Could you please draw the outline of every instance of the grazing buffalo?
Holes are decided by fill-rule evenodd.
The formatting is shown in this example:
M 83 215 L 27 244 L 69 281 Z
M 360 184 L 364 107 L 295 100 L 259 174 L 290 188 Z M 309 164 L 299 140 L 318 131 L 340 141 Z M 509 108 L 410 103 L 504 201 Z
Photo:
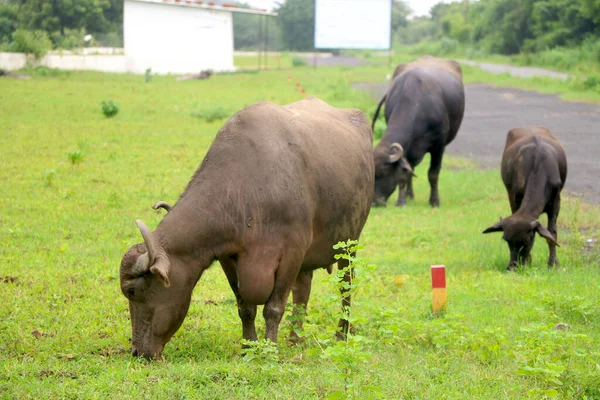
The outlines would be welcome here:
M 463 117 L 465 101 L 461 69 L 458 63 L 429 56 L 425 56 L 412 62 L 399 65 L 394 72 L 393 80 L 387 92 L 379 103 L 373 119 L 373 128 L 377 119 L 381 106 L 385 102 L 385 116 L 387 128 L 384 136 L 374 150 L 375 168 L 376 177 L 373 204 L 377 206 L 383 206 L 396 187 L 400 187 L 396 206 L 403 206 L 406 202 L 406 194 L 414 198 L 412 186 L 413 168 L 420 163 L 426 153 L 430 153 L 431 159 L 428 177 L 431 188 L 429 203 L 434 207 L 439 206 L 438 179 L 445 147 L 455 138 Z
M 300 318 L 309 299 L 313 270 L 321 268 L 331 269 L 338 251 L 331 248 L 338 242 L 358 238 L 369 214 L 373 192 L 374 168 L 372 149 L 372 131 L 367 117 L 359 110 L 334 108 L 318 99 L 312 97 L 284 106 L 267 103 L 259 103 L 243 109 L 230 118 L 218 133 L 206 156 L 177 203 L 171 206 L 163 202 L 156 204 L 168 211 L 153 233 L 142 221 L 136 221 L 144 241 L 131 247 L 123 257 L 120 268 L 121 291 L 128 298 L 132 327 L 132 355 L 159 358 L 165 345 L 181 325 L 187 313 L 193 289 L 202 274 L 214 261 L 218 260 L 236 297 L 245 340 L 256 340 L 255 319 L 258 305 L 264 305 L 263 313 L 266 323 L 266 337 L 275 343 L 290 291 L 293 295 L 294 312 Z M 344 335 L 348 329 L 348 320 L 339 320 L 339 332 Z M 338 268 L 344 268 L 349 264 L 344 260 L 338 260 Z M 349 305 L 350 299 L 343 299 L 343 305 Z M 299 338 L 292 333 L 291 341 Z
M 487 228 L 483 233 L 503 231 L 503 239 L 507 241 L 510 251 L 509 270 L 515 268 L 517 264 L 530 260 L 530 253 L 533 246 L 536 232 L 547 240 L 549 248 L 548 267 L 559 263 L 556 257 L 557 235 L 557 220 L 560 208 L 560 194 L 566 181 L 567 171 L 567 163 L 565 151 L 559 142 L 545 127 L 523 127 L 509 130 L 501 164 L 501 175 L 508 194 L 512 215 Z M 548 230 L 539 222 L 538 217 L 545 212 L 548 218 Z

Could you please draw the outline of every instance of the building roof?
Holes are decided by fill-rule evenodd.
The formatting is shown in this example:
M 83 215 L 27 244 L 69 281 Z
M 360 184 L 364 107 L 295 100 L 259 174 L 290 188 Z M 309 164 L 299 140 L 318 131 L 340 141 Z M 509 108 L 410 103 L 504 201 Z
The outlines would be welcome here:
M 204 0 L 131 0 L 133 1 L 151 3 L 165 4 L 177 6 L 200 8 L 215 10 L 254 14 L 273 16 L 277 16 L 277 13 L 270 12 L 265 9 L 247 8 L 243 8 L 236 4 L 222 0 L 212 0 L 208 1 Z

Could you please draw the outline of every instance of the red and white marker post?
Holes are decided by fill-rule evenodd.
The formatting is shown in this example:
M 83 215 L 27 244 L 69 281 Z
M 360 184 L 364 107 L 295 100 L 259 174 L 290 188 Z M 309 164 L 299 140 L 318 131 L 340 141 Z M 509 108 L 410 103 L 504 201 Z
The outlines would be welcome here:
M 431 265 L 432 286 L 433 298 L 432 310 L 434 314 L 438 314 L 445 311 L 447 304 L 446 281 L 446 270 L 445 265 Z

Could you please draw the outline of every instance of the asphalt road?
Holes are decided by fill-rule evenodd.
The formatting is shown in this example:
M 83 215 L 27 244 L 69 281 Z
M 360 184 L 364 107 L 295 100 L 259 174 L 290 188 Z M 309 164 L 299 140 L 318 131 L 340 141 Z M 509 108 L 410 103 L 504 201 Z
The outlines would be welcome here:
M 496 88 L 482 84 L 466 85 L 466 106 L 464 119 L 456 138 L 447 148 L 448 154 L 465 156 L 478 162 L 485 167 L 499 168 L 507 132 L 511 128 L 529 125 L 543 126 L 549 129 L 565 147 L 568 161 L 568 174 L 565 189 L 570 195 L 579 197 L 590 203 L 600 204 L 600 106 L 592 104 L 569 102 L 564 102 L 556 96 L 514 89 Z M 356 87 L 370 91 L 375 99 L 380 97 L 385 90 L 386 84 L 357 83 Z

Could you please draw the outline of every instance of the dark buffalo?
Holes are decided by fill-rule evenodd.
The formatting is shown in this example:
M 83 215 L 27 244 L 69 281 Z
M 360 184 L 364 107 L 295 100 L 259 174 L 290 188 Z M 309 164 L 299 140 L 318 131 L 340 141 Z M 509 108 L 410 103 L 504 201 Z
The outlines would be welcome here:
M 560 194 L 565 184 L 567 173 L 567 161 L 565 152 L 559 141 L 544 127 L 524 127 L 509 130 L 502 159 L 501 168 L 502 179 L 507 190 L 511 209 L 513 214 L 483 231 L 483 233 L 503 231 L 503 239 L 507 241 L 510 251 L 510 261 L 507 269 L 512 269 L 519 263 L 523 263 L 529 260 L 536 232 L 547 240 L 549 248 L 548 267 L 559 263 L 556 257 L 557 235 L 557 220 L 560 208 Z M 548 217 L 548 230 L 537 220 L 542 213 L 546 213 Z
M 160 357 L 164 346 L 181 325 L 187 313 L 193 289 L 204 271 L 217 259 L 220 263 L 236 297 L 245 340 L 256 340 L 255 319 L 258 305 L 264 305 L 263 313 L 266 323 L 266 338 L 277 341 L 279 325 L 291 290 L 293 295 L 294 311 L 300 318 L 309 299 L 313 270 L 329 267 L 335 262 L 333 244 L 350 239 L 358 239 L 369 212 L 373 193 L 374 173 L 371 130 L 368 118 L 359 110 L 334 108 L 313 97 L 285 106 L 264 102 L 245 108 L 231 117 L 217 135 L 206 156 L 177 203 L 172 207 L 162 202 L 155 205 L 169 211 L 153 232 L 141 221 L 136 221 L 145 242 L 132 246 L 123 257 L 120 269 L 121 291 L 128 298 L 132 325 L 132 355 L 150 358 Z M 349 321 L 339 320 L 339 332 L 347 333 Z M 338 267 L 347 267 L 347 261 L 339 260 Z
M 445 147 L 454 139 L 460 126 L 464 112 L 465 98 L 460 65 L 454 61 L 438 59 L 430 56 L 426 56 L 406 64 L 400 64 L 395 70 L 392 82 L 387 92 L 378 105 L 373 121 L 373 128 L 377 119 L 381 106 L 385 102 L 386 133 L 374 150 L 375 168 L 376 175 L 373 205 L 383 206 L 398 185 L 399 194 L 396 206 L 403 206 L 406 202 L 406 194 L 414 198 L 412 186 L 413 170 L 422 160 L 426 153 L 430 153 L 431 159 L 428 177 L 431 188 L 429 203 L 435 207 L 439 206 L 438 179 Z

